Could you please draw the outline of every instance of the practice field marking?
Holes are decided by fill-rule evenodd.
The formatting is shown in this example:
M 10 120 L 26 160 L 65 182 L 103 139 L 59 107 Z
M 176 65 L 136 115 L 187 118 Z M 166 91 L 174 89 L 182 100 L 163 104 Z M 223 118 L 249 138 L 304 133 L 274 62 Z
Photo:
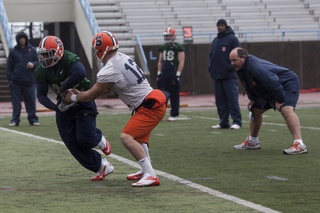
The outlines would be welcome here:
M 213 134 L 221 134 L 221 132 L 210 132 Z
M 273 123 L 263 122 L 263 125 L 271 125 L 278 126 L 287 127 L 287 125 L 285 124 Z M 218 120 L 220 119 L 210 117 L 194 116 L 192 117 L 197 118 L 211 120 Z M 320 130 L 320 128 L 318 127 L 312 127 L 300 126 L 300 128 L 307 129 L 316 130 Z M 244 123 L 249 123 L 249 121 L 241 121 Z
M 222 193 L 222 192 L 206 187 L 201 185 L 182 178 L 176 176 L 159 170 L 155 170 L 156 174 L 162 176 L 168 179 L 185 185 L 195 189 L 199 190 L 208 194 L 211 195 L 222 198 L 253 209 L 257 210 L 261 212 L 270 213 L 280 213 L 280 212 L 258 204 L 253 203 L 249 201 L 244 200 L 237 197 Z M 36 139 L 64 145 L 64 143 L 60 141 L 31 134 L 5 128 L 0 127 L 1 130 L 29 137 Z M 120 156 L 114 154 L 110 154 L 109 157 L 110 157 L 131 166 L 135 168 L 140 169 L 140 168 L 139 164 L 135 162 Z
M 271 176 L 266 176 L 267 178 L 281 181 L 288 181 L 288 179 L 276 176 L 275 176 L 269 175 Z

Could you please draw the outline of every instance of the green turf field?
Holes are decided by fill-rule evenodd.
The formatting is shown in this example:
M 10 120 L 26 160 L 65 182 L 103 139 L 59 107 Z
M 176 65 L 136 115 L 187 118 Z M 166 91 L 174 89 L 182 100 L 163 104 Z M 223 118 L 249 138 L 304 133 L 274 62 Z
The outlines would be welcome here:
M 242 110 L 243 126 L 242 130 L 213 130 L 209 127 L 218 123 L 217 110 L 182 110 L 181 117 L 186 119 L 176 122 L 162 121 L 153 132 L 150 141 L 150 153 L 154 169 L 158 172 L 161 184 L 157 187 L 135 188 L 131 187 L 132 182 L 126 180 L 126 174 L 138 171 L 133 163 L 134 159 L 122 145 L 119 138 L 120 132 L 130 117 L 130 113 L 105 113 L 98 115 L 97 124 L 112 146 L 112 155 L 107 159 L 115 166 L 115 173 L 100 182 L 93 182 L 89 180 L 95 174 L 81 167 L 62 144 L 55 125 L 55 118 L 51 116 L 40 116 L 41 127 L 32 127 L 28 125 L 27 119 L 23 116 L 19 127 L 8 127 L 10 117 L 0 117 L 0 132 L 1 136 L 0 147 L 0 178 L 0 212 L 185 212 L 298 212 L 319 212 L 320 204 L 320 149 L 319 145 L 320 121 L 320 108 L 305 108 L 296 110 L 301 122 L 303 139 L 310 153 L 294 156 L 282 154 L 282 150 L 289 147 L 292 142 L 291 136 L 279 112 L 267 111 L 259 137 L 262 150 L 233 150 L 233 145 L 241 143 L 249 134 L 248 114 L 246 110 Z

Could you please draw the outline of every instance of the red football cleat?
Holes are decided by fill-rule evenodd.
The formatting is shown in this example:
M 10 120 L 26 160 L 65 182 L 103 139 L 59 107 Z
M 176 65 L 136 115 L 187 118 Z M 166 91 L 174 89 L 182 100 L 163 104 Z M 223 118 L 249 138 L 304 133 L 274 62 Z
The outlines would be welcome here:
M 101 172 L 99 172 L 96 176 L 91 178 L 92 181 L 99 181 L 103 180 L 106 176 L 112 173 L 114 173 L 114 167 L 110 164 L 112 163 L 107 163 L 103 168 Z

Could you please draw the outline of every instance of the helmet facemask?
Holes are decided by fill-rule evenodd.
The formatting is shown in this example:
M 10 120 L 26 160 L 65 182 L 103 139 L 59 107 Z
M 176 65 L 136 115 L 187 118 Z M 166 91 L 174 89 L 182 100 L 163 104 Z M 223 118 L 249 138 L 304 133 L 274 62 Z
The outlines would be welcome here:
M 39 61 L 43 68 L 53 67 L 55 65 L 60 61 L 63 56 L 64 52 L 64 49 L 62 41 L 57 37 L 53 36 L 46 36 L 39 44 L 39 48 L 37 52 L 38 53 Z
M 43 68 L 54 67 L 52 66 L 56 65 L 61 58 L 57 55 L 55 50 L 51 49 L 48 50 L 44 48 L 43 49 L 39 49 L 38 52 L 39 61 Z
M 164 37 L 164 41 L 168 43 L 173 43 L 176 37 L 174 34 L 168 34 L 166 35 L 165 33 Z
M 174 29 L 175 28 L 169 27 L 164 31 L 163 36 L 164 34 L 164 41 L 169 44 L 172 44 L 174 41 L 176 37 L 176 33 Z
M 102 55 L 101 52 L 102 52 L 101 48 L 99 48 L 100 50 L 100 54 L 99 51 L 96 46 L 96 44 L 94 44 L 94 47 L 93 45 L 92 50 L 93 54 L 98 62 L 103 63 L 102 61 L 105 56 L 109 51 L 107 50 L 111 50 L 109 49 L 113 47 L 106 47 L 105 51 L 104 51 Z

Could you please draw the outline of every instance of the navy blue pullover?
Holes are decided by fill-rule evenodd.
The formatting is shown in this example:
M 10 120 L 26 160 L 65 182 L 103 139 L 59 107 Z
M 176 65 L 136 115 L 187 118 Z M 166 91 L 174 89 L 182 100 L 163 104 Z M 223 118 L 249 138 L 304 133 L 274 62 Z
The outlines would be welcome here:
M 35 79 L 34 72 L 35 68 L 39 65 L 38 57 L 37 53 L 34 47 L 29 44 L 27 35 L 23 32 L 19 32 L 16 36 L 17 45 L 10 51 L 9 56 L 7 60 L 6 74 L 7 78 L 8 81 L 12 81 L 17 84 L 25 85 L 27 86 L 32 84 L 35 83 Z M 19 38 L 22 38 L 20 37 L 25 37 L 26 39 L 26 43 L 25 48 L 21 48 L 19 45 Z M 27 67 L 27 63 L 31 61 L 34 65 L 34 69 L 28 69 Z
M 234 32 L 230 26 L 227 26 L 227 27 L 226 31 L 222 33 L 218 33 L 217 37 L 212 41 L 211 50 L 210 49 L 209 60 L 209 64 L 208 66 L 209 72 L 212 78 L 216 80 L 222 79 L 226 79 L 237 78 L 237 75 L 229 59 L 229 55 L 233 48 L 240 47 L 240 45 L 239 40 L 235 37 L 235 33 Z
M 241 82 L 244 87 L 249 99 L 255 101 L 258 97 L 267 101 L 274 100 L 279 103 L 284 103 L 285 93 L 284 91 L 295 91 L 298 87 L 300 90 L 300 84 L 296 84 L 298 78 L 296 74 L 292 71 L 284 67 L 279 66 L 270 62 L 256 57 L 252 55 L 248 55 L 245 61 L 243 66 L 237 73 Z

